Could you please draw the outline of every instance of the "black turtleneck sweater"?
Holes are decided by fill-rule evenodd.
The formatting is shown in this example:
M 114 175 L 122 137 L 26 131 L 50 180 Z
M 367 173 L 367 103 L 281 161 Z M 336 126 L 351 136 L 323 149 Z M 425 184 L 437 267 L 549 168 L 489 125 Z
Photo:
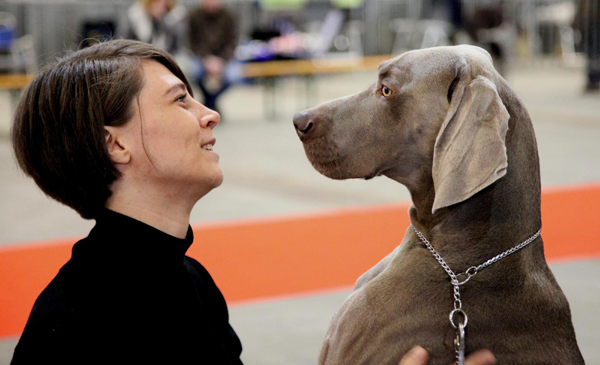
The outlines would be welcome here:
M 181 364 L 240 364 L 241 343 L 229 323 L 226 302 L 210 275 L 202 265 L 185 254 L 193 240 L 193 233 L 189 227 L 186 239 L 178 239 L 136 220 L 106 209 L 88 236 L 74 245 L 71 257 L 37 299 L 17 347 L 11 364 L 79 364 L 100 363 L 104 364 L 125 363 L 135 364 L 150 363 Z

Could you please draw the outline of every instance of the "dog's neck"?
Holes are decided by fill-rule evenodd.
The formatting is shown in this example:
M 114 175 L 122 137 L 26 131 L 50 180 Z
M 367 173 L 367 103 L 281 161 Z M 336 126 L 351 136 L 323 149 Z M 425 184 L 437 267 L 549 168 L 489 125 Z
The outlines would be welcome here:
M 406 184 L 411 194 L 414 205 L 410 211 L 410 217 L 413 225 L 440 247 L 444 245 L 451 245 L 456 248 L 477 245 L 478 251 L 491 253 L 510 248 L 532 235 L 541 227 L 540 199 L 541 195 L 538 153 L 532 125 L 526 110 L 511 90 L 500 95 L 509 108 L 510 124 L 506 139 L 508 159 L 508 167 L 506 175 L 465 201 L 439 210 L 431 214 L 435 193 L 433 181 L 431 173 L 422 172 L 414 184 Z

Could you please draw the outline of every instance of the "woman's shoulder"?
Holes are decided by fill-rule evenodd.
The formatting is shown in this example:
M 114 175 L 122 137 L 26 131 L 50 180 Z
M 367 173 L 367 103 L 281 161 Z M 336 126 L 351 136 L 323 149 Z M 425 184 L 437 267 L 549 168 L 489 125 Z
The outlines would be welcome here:
M 200 262 L 193 258 L 186 255 L 184 258 L 184 266 L 189 273 L 193 275 L 197 275 L 205 279 L 209 279 L 212 282 L 214 282 L 211 275 L 207 270 Z
M 76 324 L 78 315 L 77 304 L 80 293 L 76 285 L 73 285 L 74 279 L 78 276 L 74 269 L 72 259 L 64 265 L 52 280 L 42 291 L 37 298 L 30 313 L 25 330 L 31 327 L 41 330 L 48 330 L 56 332 L 72 325 Z
M 64 264 L 56 275 L 45 288 L 41 291 L 34 304 L 28 320 L 28 324 L 43 323 L 47 324 L 55 322 L 64 324 L 77 321 L 76 317 L 80 314 L 78 309 L 82 299 L 86 297 L 92 289 L 93 284 L 89 274 L 90 269 L 88 264 L 75 253 L 81 246 L 85 244 L 87 239 L 85 238 L 76 243 L 73 248 L 73 256 Z
M 62 267 L 58 273 L 39 295 L 35 302 L 32 310 L 32 314 L 37 314 L 41 316 L 58 311 L 63 308 L 70 302 L 68 284 L 72 263 L 69 261 Z
M 196 288 L 201 296 L 205 299 L 212 298 L 212 300 L 220 306 L 226 306 L 225 301 L 221 292 L 211 275 L 203 265 L 195 259 L 185 255 L 184 260 L 184 266 L 188 272 Z
M 32 356 L 31 351 L 42 349 L 47 349 L 56 348 L 51 351 L 57 350 L 61 344 L 69 342 L 68 334 L 72 333 L 72 327 L 77 323 L 76 312 L 73 307 L 73 300 L 69 294 L 68 285 L 68 273 L 70 269 L 70 265 L 68 261 L 55 277 L 39 295 L 34 304 L 15 352 L 15 359 L 27 359 Z

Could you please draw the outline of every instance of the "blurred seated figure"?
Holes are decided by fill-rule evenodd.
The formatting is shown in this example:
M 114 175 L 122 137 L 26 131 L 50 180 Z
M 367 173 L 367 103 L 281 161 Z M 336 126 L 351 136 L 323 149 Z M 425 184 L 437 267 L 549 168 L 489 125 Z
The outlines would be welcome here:
M 596 92 L 600 91 L 600 6 L 596 0 L 580 0 L 574 23 L 574 28 L 580 32 L 581 36 L 581 43 L 582 51 L 587 55 L 587 82 L 585 92 Z
M 431 0 L 423 2 L 423 18 L 426 19 L 443 21 L 452 25 L 452 32 L 461 30 L 464 26 L 463 7 L 461 0 Z
M 390 25 L 392 30 L 395 34 L 394 44 L 392 50 L 392 54 L 399 54 L 409 50 L 466 43 L 470 43 L 472 40 L 465 35 L 464 26 L 463 7 L 460 0 L 428 0 L 422 2 L 422 9 L 421 19 L 407 18 L 395 18 Z
M 185 47 L 186 39 L 186 20 L 187 13 L 185 8 L 180 5 L 176 5 L 176 0 L 138 0 L 128 9 L 127 16 L 119 24 L 117 33 L 120 37 L 130 39 L 137 40 L 151 44 L 174 55 L 182 52 Z
M 466 25 L 470 36 L 473 40 L 474 44 L 485 49 L 491 54 L 494 61 L 494 65 L 500 74 L 505 75 L 508 61 L 511 53 L 515 38 L 514 31 L 507 18 L 502 4 L 477 4 L 472 13 L 467 19 Z
M 189 34 L 190 48 L 195 58 L 195 80 L 204 97 L 204 103 L 209 109 L 217 110 L 216 102 L 218 97 L 231 85 L 241 79 L 241 68 L 234 58 L 234 54 L 238 41 L 239 34 L 237 16 L 223 6 L 220 0 L 200 0 L 200 6 L 189 13 Z

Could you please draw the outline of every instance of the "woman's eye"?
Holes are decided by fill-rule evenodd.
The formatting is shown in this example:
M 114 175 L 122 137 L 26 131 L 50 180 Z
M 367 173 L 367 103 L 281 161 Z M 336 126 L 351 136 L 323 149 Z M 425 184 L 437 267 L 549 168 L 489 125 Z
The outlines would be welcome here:
M 183 95 L 178 96 L 176 100 L 178 102 L 185 102 L 186 97 L 187 95 L 185 94 L 181 94 Z
M 389 97 L 392 93 L 392 92 L 388 87 L 384 85 L 381 90 L 382 90 L 382 95 L 386 97 Z

